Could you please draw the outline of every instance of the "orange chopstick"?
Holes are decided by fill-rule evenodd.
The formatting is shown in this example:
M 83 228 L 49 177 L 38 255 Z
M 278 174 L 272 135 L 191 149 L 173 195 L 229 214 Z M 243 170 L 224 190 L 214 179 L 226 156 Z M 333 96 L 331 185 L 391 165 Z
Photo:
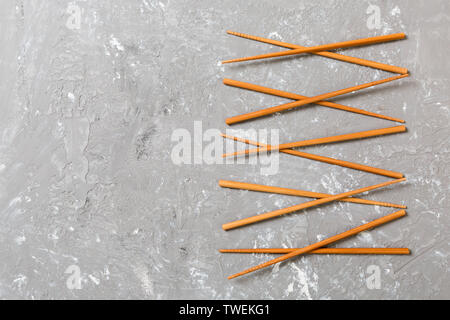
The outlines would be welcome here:
M 241 115 L 236 116 L 232 117 L 226 119 L 226 123 L 229 125 L 241 122 L 275 113 L 286 110 L 299 107 L 308 104 L 313 103 L 335 97 L 341 95 L 360 90 L 381 84 L 404 78 L 409 76 L 409 74 L 404 74 L 380 80 L 335 91 L 308 98 L 302 100 L 296 101 L 281 105 L 260 110 Z
M 390 185 L 401 182 L 407 180 L 404 178 L 400 179 L 394 180 L 363 188 L 334 195 L 328 197 L 310 201 L 308 202 L 277 210 L 238 220 L 228 223 L 222 225 L 222 227 L 225 231 L 270 219 L 283 215 L 304 209 L 323 204 L 349 197 L 365 192 L 369 191 Z
M 287 143 L 275 146 L 269 146 L 251 149 L 244 150 L 222 155 L 222 157 L 236 156 L 246 154 L 244 155 L 269 151 L 274 151 L 315 145 L 346 141 L 378 136 L 397 133 L 406 132 L 406 127 L 402 125 L 401 126 L 397 126 L 379 129 L 365 131 L 341 135 L 327 137 L 308 140 Z
M 349 168 L 362 171 L 385 176 L 398 179 L 404 177 L 402 173 L 368 166 L 347 161 L 340 160 L 328 157 L 321 156 L 295 150 L 291 149 L 281 149 L 280 152 L 308 159 L 322 162 Z M 255 145 L 261 147 L 274 148 L 270 145 L 246 139 L 244 139 L 224 134 L 220 134 L 225 138 L 230 139 L 248 144 Z
M 305 197 L 314 198 L 324 198 L 333 196 L 329 194 L 313 192 L 301 190 L 292 189 L 270 186 L 248 183 L 232 181 L 224 180 L 219 180 L 219 186 L 226 188 L 231 188 L 235 189 L 255 191 L 260 192 L 273 193 L 285 195 L 289 195 Z M 356 198 L 350 197 L 352 198 L 345 198 L 338 201 L 357 203 L 369 205 L 374 205 L 406 209 L 406 206 L 384 202 L 375 201 L 371 200 Z
M 226 85 L 249 90 L 272 95 L 290 99 L 295 100 L 300 100 L 307 99 L 308 97 L 296 94 L 274 89 L 253 84 L 235 80 L 225 78 L 222 82 Z M 327 101 L 319 101 L 314 103 L 316 104 L 332 108 L 351 112 L 378 118 L 387 120 L 392 121 L 404 123 L 404 120 L 383 115 L 352 107 L 351 107 L 336 103 Z
M 386 223 L 404 216 L 406 215 L 406 210 L 401 210 L 396 212 L 365 224 L 342 233 L 316 243 L 294 251 L 277 258 L 235 274 L 228 277 L 228 279 L 232 279 L 246 274 L 266 267 L 286 260 L 299 255 L 307 253 L 311 251 L 328 245 L 332 243 L 343 239 Z
M 410 250 L 407 248 L 320 248 L 308 252 L 308 254 L 365 254 L 388 255 L 406 255 L 410 254 Z M 255 253 L 268 254 L 284 254 L 291 253 L 297 250 L 299 250 L 302 248 L 255 248 L 253 249 L 220 249 L 219 252 L 224 253 L 240 253 L 251 254 Z
M 348 56 L 331 52 L 324 51 L 322 52 L 313 52 L 312 54 L 318 55 L 329 58 L 342 61 L 369 67 L 386 71 L 400 74 L 404 74 L 408 73 L 408 69 L 377 62 L 359 58 L 355 57 Z M 286 48 L 293 49 L 302 49 L 306 47 L 279 41 L 251 35 L 231 31 L 227 31 L 228 34 L 252 40 L 273 45 Z

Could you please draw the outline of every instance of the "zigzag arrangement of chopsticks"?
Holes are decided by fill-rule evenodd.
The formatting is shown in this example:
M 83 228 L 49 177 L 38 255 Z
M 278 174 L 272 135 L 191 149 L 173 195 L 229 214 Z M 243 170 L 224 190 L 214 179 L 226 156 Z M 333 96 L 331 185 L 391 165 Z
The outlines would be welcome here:
M 271 145 L 223 134 L 224 138 L 255 146 L 256 148 L 222 155 L 225 157 L 232 157 L 255 154 L 262 152 L 279 152 L 331 164 L 384 176 L 396 179 L 378 184 L 334 195 L 286 188 L 223 180 L 219 180 L 220 187 L 303 197 L 314 198 L 313 200 L 289 207 L 261 214 L 227 223 L 222 226 L 225 231 L 270 219 L 322 204 L 338 201 L 397 208 L 401 210 L 344 232 L 303 248 L 264 248 L 242 249 L 220 249 L 224 253 L 261 253 L 282 254 L 282 256 L 227 277 L 231 279 L 258 270 L 277 263 L 304 254 L 379 254 L 402 255 L 411 253 L 408 248 L 327 248 L 326 246 L 335 242 L 381 225 L 406 215 L 406 206 L 398 204 L 369 200 L 353 197 L 359 194 L 405 181 L 402 173 L 298 151 L 294 148 L 359 139 L 404 132 L 407 128 L 403 125 L 392 127 L 294 142 L 290 142 L 278 145 Z M 335 53 L 329 50 L 359 46 L 404 39 L 406 34 L 400 33 L 310 47 L 305 47 L 297 45 L 250 35 L 228 31 L 228 34 L 289 49 L 285 51 L 223 61 L 224 64 L 271 58 L 304 54 L 308 53 L 399 74 L 392 77 L 336 91 L 309 97 L 297 94 L 230 79 L 223 79 L 226 85 L 294 100 L 293 102 L 227 118 L 225 122 L 229 125 L 242 122 L 314 103 L 318 105 L 401 123 L 406 122 L 403 120 L 332 102 L 326 101 L 328 99 L 385 83 L 404 78 L 409 76 L 408 70 L 404 68 Z

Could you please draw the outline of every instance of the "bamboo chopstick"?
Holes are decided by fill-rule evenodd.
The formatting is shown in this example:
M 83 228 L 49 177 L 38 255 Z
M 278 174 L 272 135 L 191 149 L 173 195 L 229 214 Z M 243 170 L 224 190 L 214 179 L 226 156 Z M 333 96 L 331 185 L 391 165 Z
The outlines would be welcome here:
M 387 255 L 406 255 L 410 254 L 410 250 L 407 248 L 319 248 L 321 249 L 316 249 L 309 252 L 307 254 L 364 254 Z M 219 252 L 224 253 L 241 253 L 250 254 L 254 253 L 269 254 L 285 254 L 290 253 L 303 248 L 257 248 L 255 249 L 220 249 Z
M 335 97 L 341 95 L 360 90 L 381 84 L 404 78 L 409 76 L 409 74 L 404 74 L 372 82 L 343 89 L 300 100 L 264 109 L 232 117 L 226 119 L 226 123 L 229 125 L 241 122 L 275 113 L 286 110 L 299 107 L 304 105 L 313 103 Z
M 262 59 L 285 56 L 296 55 L 304 53 L 311 53 L 316 52 L 327 51 L 341 48 L 345 48 L 373 44 L 403 39 L 407 36 L 403 33 L 397 33 L 393 34 L 373 37 L 360 39 L 341 42 L 330 44 L 321 45 L 305 48 L 294 49 L 285 51 L 264 54 L 248 57 L 226 60 L 222 62 L 223 64 L 230 63 L 239 62 Z
M 227 154 L 223 154 L 222 157 L 236 156 L 241 155 L 247 155 L 255 153 L 270 151 L 274 151 L 315 145 L 346 141 L 378 136 L 397 133 L 404 132 L 406 131 L 406 127 L 403 125 L 397 126 L 379 129 L 364 131 L 353 133 L 341 135 L 327 137 L 307 140 L 288 143 L 283 144 L 275 146 L 269 146 L 243 150 Z
M 322 52 L 315 52 L 311 54 L 313 54 L 322 56 L 333 59 L 347 62 L 360 65 L 382 70 L 386 71 L 400 74 L 404 74 L 408 73 L 408 69 L 368 60 L 355 57 L 348 56 L 331 52 L 324 51 Z M 302 49 L 306 47 L 279 41 L 251 35 L 231 31 L 227 31 L 228 34 L 252 40 L 277 46 L 282 47 L 293 49 Z
M 309 98 L 309 97 L 283 91 L 261 86 L 253 84 L 235 80 L 225 78 L 222 82 L 226 85 L 245 89 L 258 92 L 272 95 L 290 99 L 295 100 L 301 100 Z M 352 107 L 347 106 L 332 102 L 326 101 L 319 101 L 314 103 L 316 104 L 332 108 L 369 116 L 396 122 L 404 123 L 404 120 L 383 115 Z
M 232 279 L 263 268 L 299 255 L 304 254 L 316 249 L 323 247 L 332 243 L 338 241 L 356 234 L 378 226 L 386 223 L 395 219 L 397 219 L 406 215 L 406 210 L 401 210 L 396 212 L 365 224 L 342 233 L 316 243 L 294 251 L 277 258 L 235 274 L 228 277 L 228 279 Z
M 368 166 L 347 161 L 340 160 L 332 158 L 316 155 L 291 149 L 281 149 L 280 152 L 308 159 L 349 168 L 362 171 L 385 176 L 398 179 L 405 176 L 401 173 L 392 171 Z M 274 148 L 270 145 L 266 144 L 257 142 L 228 135 L 224 134 L 220 134 L 225 138 L 245 143 L 262 147 Z
M 278 187 L 255 184 L 240 182 L 224 180 L 219 180 L 219 186 L 226 188 L 230 188 L 237 189 L 255 191 L 260 192 L 273 193 L 285 195 L 290 195 L 313 198 L 324 198 L 333 196 L 329 194 L 298 190 Z M 369 205 L 374 205 L 406 209 L 406 206 L 384 202 L 370 200 L 357 198 L 345 198 L 338 201 L 357 203 Z
M 404 181 L 407 179 L 403 178 L 367 187 L 342 193 L 328 197 L 314 200 L 304 203 L 281 209 L 238 220 L 228 223 L 222 225 L 222 228 L 227 231 L 228 230 L 259 222 L 304 209 L 323 204 L 338 200 L 376 189 Z

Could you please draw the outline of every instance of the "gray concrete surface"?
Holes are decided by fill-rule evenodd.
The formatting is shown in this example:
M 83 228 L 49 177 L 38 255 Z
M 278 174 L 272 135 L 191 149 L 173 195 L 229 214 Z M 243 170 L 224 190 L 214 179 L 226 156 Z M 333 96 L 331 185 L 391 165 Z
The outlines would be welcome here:
M 2 105 L 0 168 L 0 298 L 41 299 L 113 298 L 140 299 L 392 299 L 449 298 L 449 174 L 450 66 L 447 54 L 449 48 L 450 6 L 447 0 L 371 1 L 215 1 L 160 0 L 72 1 L 5 0 L 0 3 L 0 100 Z M 221 228 L 221 223 L 307 201 L 299 198 L 222 189 L 217 185 L 218 179 L 238 180 L 335 194 L 387 180 L 383 177 L 284 155 L 279 156 L 279 172 L 275 175 L 262 175 L 258 165 L 173 164 L 171 134 L 182 127 L 193 133 L 194 121 L 202 121 L 203 131 L 212 128 L 226 130 L 225 117 L 287 101 L 222 85 L 224 76 L 307 95 L 314 95 L 390 76 L 385 72 L 314 56 L 308 56 L 222 66 L 220 60 L 280 49 L 226 35 L 227 29 L 273 38 L 307 46 L 404 31 L 408 40 L 346 50 L 342 53 L 410 68 L 411 78 L 334 99 L 334 101 L 407 120 L 408 133 L 310 148 L 305 151 L 403 172 L 409 180 L 405 183 L 367 194 L 365 198 L 408 204 L 408 217 L 336 244 L 342 247 L 410 247 L 411 256 L 305 256 L 230 282 L 226 276 L 267 260 L 270 256 L 218 254 L 217 249 L 243 247 L 300 247 L 395 211 L 391 209 L 347 203 L 330 204 L 226 233 Z M 395 123 L 317 106 L 308 106 L 298 110 L 239 125 L 235 128 L 279 129 L 280 143 L 391 126 Z M 370 265 L 380 269 L 380 289 L 369 287 Z M 379 25 L 374 19 L 374 5 L 380 9 Z

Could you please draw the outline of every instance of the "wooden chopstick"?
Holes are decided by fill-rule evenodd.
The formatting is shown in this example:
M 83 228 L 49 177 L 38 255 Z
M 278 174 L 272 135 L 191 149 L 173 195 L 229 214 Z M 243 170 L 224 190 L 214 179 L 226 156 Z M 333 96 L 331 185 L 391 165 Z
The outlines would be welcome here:
M 226 157 L 242 155 L 246 155 L 263 152 L 270 151 L 274 151 L 315 145 L 332 143 L 353 140 L 396 133 L 405 132 L 407 128 L 403 125 L 397 126 L 379 129 L 365 131 L 341 135 L 327 137 L 308 140 L 287 143 L 275 146 L 269 146 L 243 150 L 227 154 L 223 154 L 222 157 Z
M 255 191 L 260 192 L 273 193 L 285 195 L 289 195 L 305 197 L 314 198 L 325 198 L 333 195 L 322 193 L 312 192 L 308 191 L 285 188 L 256 184 L 240 182 L 224 180 L 219 180 L 219 186 L 226 188 L 231 188 L 235 189 Z M 406 206 L 384 202 L 370 200 L 358 198 L 345 198 L 338 201 L 357 203 L 369 205 L 375 205 L 379 206 L 399 208 L 406 209 Z
M 286 260 L 299 255 L 307 253 L 311 251 L 328 245 L 332 243 L 354 235 L 363 231 L 373 228 L 404 216 L 406 215 L 406 210 L 401 210 L 391 214 L 362 225 L 337 235 L 331 237 L 300 249 L 294 251 L 277 258 L 235 274 L 228 277 L 228 279 L 232 279 L 246 274 L 266 267 Z
M 407 36 L 403 33 L 398 33 L 394 34 L 373 37 L 360 39 L 341 42 L 330 44 L 321 45 L 305 48 L 294 49 L 285 51 L 277 52 L 270 53 L 247 57 L 234 59 L 226 60 L 222 62 L 223 64 L 230 63 L 247 61 L 278 57 L 286 56 L 325 51 L 333 50 L 341 48 L 346 48 L 373 44 L 403 39 Z
M 398 179 L 405 176 L 401 173 L 392 171 L 368 166 L 347 161 L 340 160 L 332 158 L 321 156 L 299 151 L 291 149 L 281 149 L 280 152 L 308 159 L 322 162 L 349 168 L 362 171 L 385 176 Z M 270 145 L 246 139 L 244 139 L 224 134 L 220 134 L 225 138 L 261 147 L 265 147 L 274 148 Z
M 410 254 L 410 250 L 407 248 L 319 248 L 321 249 L 316 249 L 309 252 L 306 254 L 364 254 L 387 255 L 406 255 Z M 220 249 L 219 252 L 224 253 L 240 253 L 251 254 L 255 253 L 268 254 L 285 254 L 290 253 L 303 248 L 255 248 L 253 249 Z
M 283 91 L 261 86 L 253 84 L 235 80 L 225 78 L 222 82 L 226 85 L 236 87 L 253 91 L 272 95 L 290 99 L 295 100 L 301 100 L 309 98 L 309 97 Z M 404 123 L 404 120 L 383 115 L 352 107 L 351 107 L 336 103 L 327 101 L 319 101 L 314 103 L 315 104 L 336 109 L 338 109 L 355 113 L 369 116 L 396 122 Z
M 382 70 L 386 71 L 400 74 L 404 74 L 408 73 L 408 69 L 368 60 L 355 57 L 348 56 L 331 52 L 324 51 L 322 52 L 315 52 L 311 54 L 313 54 L 322 56 L 333 59 L 347 62 L 360 65 Z M 279 41 L 251 35 L 231 31 L 227 31 L 228 34 L 252 40 L 277 46 L 282 47 L 293 49 L 302 49 L 306 47 Z
M 268 115 L 282 111 L 299 107 L 304 105 L 313 103 L 335 97 L 341 95 L 360 90 L 381 84 L 404 78 L 409 76 L 409 74 L 404 74 L 372 82 L 343 89 L 300 100 L 264 109 L 232 117 L 226 119 L 226 123 L 229 125 L 233 124 Z
M 401 182 L 407 180 L 404 178 L 402 178 L 367 187 L 342 193 L 328 197 L 314 200 L 304 203 L 281 209 L 238 220 L 228 223 L 222 225 L 222 228 L 227 231 L 228 230 L 244 226 L 273 218 L 290 213 L 304 209 L 323 204 L 349 197 L 358 194 Z
M 308 159 L 349 168 L 362 171 L 385 176 L 398 179 L 405 176 L 401 173 L 397 172 L 368 166 L 347 161 L 340 160 L 332 158 L 316 155 L 291 149 L 281 149 L 280 152 Z M 245 143 L 262 147 L 274 148 L 270 145 L 246 139 L 244 139 L 224 134 L 220 134 L 225 138 Z

